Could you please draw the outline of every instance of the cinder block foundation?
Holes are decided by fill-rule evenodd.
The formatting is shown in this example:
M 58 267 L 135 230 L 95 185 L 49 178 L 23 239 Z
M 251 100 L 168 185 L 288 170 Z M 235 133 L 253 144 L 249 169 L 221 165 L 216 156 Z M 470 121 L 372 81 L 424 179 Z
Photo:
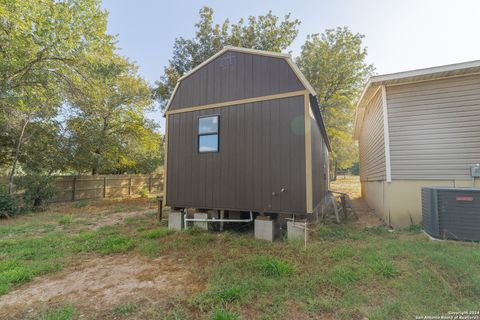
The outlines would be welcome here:
M 168 228 L 174 230 L 182 230 L 184 225 L 183 213 L 179 211 L 170 211 L 168 217 Z
M 194 224 L 197 227 L 204 230 L 208 230 L 208 222 L 199 222 L 195 221 Z M 209 217 L 207 213 L 194 213 L 194 219 L 208 219 L 208 217 Z
M 289 241 L 294 240 L 299 240 L 304 241 L 305 239 L 305 222 L 303 221 L 288 221 L 287 224 L 287 237 Z M 308 239 L 308 230 L 307 232 L 307 241 Z M 308 229 L 308 224 L 307 227 Z
M 274 241 L 277 233 L 277 225 L 276 220 L 269 220 L 265 218 L 261 217 L 257 217 L 257 219 L 255 219 L 254 226 L 254 234 L 256 239 L 266 240 L 271 242 Z

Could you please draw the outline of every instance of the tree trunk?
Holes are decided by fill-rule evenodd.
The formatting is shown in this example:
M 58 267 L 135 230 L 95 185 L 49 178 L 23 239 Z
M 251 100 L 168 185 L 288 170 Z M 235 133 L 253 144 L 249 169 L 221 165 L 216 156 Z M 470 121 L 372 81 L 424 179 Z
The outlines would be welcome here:
M 337 179 L 337 178 L 338 162 L 336 158 L 335 157 L 334 163 L 334 167 L 332 171 L 333 171 L 332 174 L 332 181 L 336 181 Z
M 22 126 L 21 130 L 16 147 L 15 156 L 13 160 L 11 171 L 8 178 L 8 193 L 11 194 L 13 190 L 13 181 L 20 152 L 21 146 L 25 131 L 26 127 L 29 123 L 29 119 L 27 118 L 24 122 L 23 126 Z

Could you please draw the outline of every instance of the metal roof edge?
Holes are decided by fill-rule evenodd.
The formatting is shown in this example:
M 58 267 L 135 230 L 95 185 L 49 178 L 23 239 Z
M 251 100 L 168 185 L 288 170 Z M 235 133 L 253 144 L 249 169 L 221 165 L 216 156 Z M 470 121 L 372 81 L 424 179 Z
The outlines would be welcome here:
M 178 79 L 175 87 L 168 101 L 165 109 L 164 116 L 168 110 L 171 104 L 178 88 L 180 82 L 184 79 L 212 61 L 224 53 L 228 51 L 232 51 L 266 56 L 285 59 L 296 75 L 302 84 L 312 95 L 316 95 L 315 91 L 311 85 L 296 64 L 293 60 L 290 54 L 269 51 L 254 49 L 231 46 L 226 46 L 216 53 L 188 72 Z
M 364 99 L 372 88 L 383 84 L 388 86 L 390 81 L 396 81 L 394 84 L 396 85 L 409 82 L 435 80 L 449 77 L 449 73 L 453 73 L 456 71 L 476 68 L 480 68 L 480 59 L 471 61 L 445 65 L 399 72 L 373 76 L 370 77 L 365 85 L 364 89 L 358 100 L 355 113 L 353 132 L 353 138 L 358 140 L 359 131 L 363 122 L 363 110 L 366 106 L 364 102 Z M 432 78 L 424 79 L 420 77 L 432 75 Z M 471 73 L 477 73 L 473 69 Z M 468 76 L 468 72 L 464 74 Z

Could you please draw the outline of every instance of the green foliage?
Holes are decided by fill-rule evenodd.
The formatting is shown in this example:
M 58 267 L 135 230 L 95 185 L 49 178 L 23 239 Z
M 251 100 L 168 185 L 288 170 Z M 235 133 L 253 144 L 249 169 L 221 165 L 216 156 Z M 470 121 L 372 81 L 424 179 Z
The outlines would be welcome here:
M 23 198 L 25 206 L 28 210 L 37 211 L 41 211 L 45 210 L 47 205 L 47 201 L 53 197 L 55 193 L 55 188 L 54 177 L 46 175 L 38 174 L 29 174 L 29 175 L 18 177 L 16 183 L 19 188 L 24 190 Z
M 101 242 L 101 244 L 99 250 L 100 252 L 105 254 L 125 252 L 129 250 L 135 246 L 134 242 L 131 238 L 123 236 L 113 236 L 115 237 L 110 237 Z
M 408 231 L 414 233 L 421 233 L 423 230 L 423 226 L 420 224 L 413 224 L 403 229 L 404 231 Z
M 161 252 L 161 247 L 156 240 L 152 239 L 149 240 L 140 242 L 138 246 L 138 249 L 140 253 L 148 257 L 153 258 L 158 257 Z
M 378 260 L 373 264 L 373 268 L 377 273 L 385 278 L 391 278 L 395 277 L 398 273 L 398 272 L 395 266 L 392 262 L 383 260 Z
M 8 192 L 4 186 L 0 186 L 0 218 L 7 217 L 7 218 L 13 216 L 18 213 L 18 207 L 15 198 L 10 194 Z
M 88 65 L 85 57 L 90 53 L 113 52 L 115 39 L 106 34 L 107 13 L 101 9 L 100 0 L 41 0 L 23 1 L 7 0 L 0 3 L 0 45 L 0 141 L 5 142 L 2 146 L 0 165 L 10 166 L 10 177 L 14 176 L 18 160 L 23 157 L 27 166 L 43 167 L 36 160 L 46 160 L 46 166 L 41 170 L 48 170 L 53 158 L 60 153 L 55 152 L 50 159 L 39 154 L 43 153 L 50 155 L 49 149 L 58 143 L 45 143 L 46 148 L 39 148 L 48 134 L 44 135 L 43 130 L 51 127 L 55 123 L 67 91 L 79 91 L 74 84 L 85 81 L 84 72 Z M 32 143 L 32 149 L 36 149 L 36 153 L 24 154 L 23 145 Z M 28 129 L 32 125 L 37 128 L 33 130 Z M 13 185 L 11 177 L 9 185 Z M 58 166 L 62 165 L 60 160 Z
M 141 188 L 138 192 L 139 196 L 142 198 L 147 198 L 149 194 L 148 189 L 144 187 L 145 188 Z
M 334 248 L 329 254 L 330 257 L 336 261 L 340 261 L 353 256 L 354 255 L 354 251 L 352 246 L 347 244 L 343 245 L 340 245 Z
M 322 114 L 331 143 L 333 151 L 333 162 L 338 168 L 345 169 L 351 167 L 358 158 L 357 147 L 352 138 L 352 132 L 356 100 L 364 84 L 369 76 L 373 74 L 374 68 L 365 62 L 367 54 L 366 48 L 362 45 L 363 35 L 351 32 L 347 27 L 334 29 L 328 29 L 321 35 L 315 34 L 308 37 L 306 42 L 302 47 L 301 53 L 296 62 L 317 93 Z
M 196 31 L 194 39 L 186 39 L 182 37 L 175 39 L 173 51 L 173 56 L 157 84 L 155 91 L 155 96 L 163 108 L 172 93 L 178 79 L 183 75 L 228 45 L 240 47 L 280 52 L 288 47 L 297 36 L 300 23 L 298 19 L 290 20 L 290 14 L 286 15 L 282 21 L 270 11 L 265 15 L 256 17 L 250 16 L 246 19 L 240 19 L 237 24 L 231 24 L 227 18 L 221 25 L 213 23 L 213 8 L 203 7 L 200 11 L 200 20 L 195 26 Z
M 138 73 L 138 67 L 122 57 L 114 55 L 110 55 L 94 60 L 88 73 L 91 82 L 78 84 L 84 94 L 78 95 L 74 92 L 68 96 L 75 114 L 67 119 L 67 127 L 71 136 L 71 142 L 75 147 L 72 153 L 72 167 L 76 170 L 82 172 L 89 171 L 93 174 L 100 173 L 149 173 L 156 169 L 161 163 L 162 145 L 161 135 L 157 132 L 158 126 L 152 121 L 145 118 L 145 111 L 152 110 L 153 102 L 149 85 Z
M 355 161 L 351 167 L 351 169 L 350 167 L 351 173 L 352 175 L 359 176 L 360 170 L 359 165 L 359 161 Z
M 38 313 L 37 319 L 42 320 L 69 320 L 74 319 L 76 313 L 74 305 L 70 303 L 68 304 L 56 307 L 45 307 L 41 309 Z
M 139 76 L 137 68 L 133 63 L 115 53 L 116 38 L 106 33 L 107 12 L 102 9 L 100 0 L 41 0 L 23 1 L 7 0 L 0 3 L 0 132 L 0 169 L 9 168 L 9 192 L 13 185 L 13 179 L 19 167 L 25 171 L 50 174 L 67 171 L 82 172 L 125 173 L 153 172 L 162 162 L 162 141 L 157 124 L 146 119 L 144 114 L 152 105 L 151 90 L 146 81 Z
M 282 260 L 275 257 L 259 255 L 253 257 L 251 261 L 253 267 L 261 272 L 264 276 L 273 277 L 277 277 L 290 275 L 294 272 L 294 268 L 287 262 Z
M 58 221 L 59 224 L 62 225 L 67 225 L 72 223 L 73 221 L 73 216 L 69 215 L 65 215 L 61 217 Z
M 75 208 L 81 208 L 85 207 L 89 205 L 90 201 L 88 200 L 82 199 L 84 200 L 81 200 L 74 202 L 72 206 Z
M 341 287 L 347 287 L 353 284 L 359 277 L 357 273 L 349 267 L 341 266 L 336 266 L 338 267 L 334 267 L 330 273 L 330 281 L 333 285 Z
M 246 294 L 247 290 L 245 286 L 230 286 L 225 288 L 224 288 L 219 292 L 218 293 L 218 298 L 223 302 L 231 302 L 241 300 Z
M 142 233 L 142 237 L 146 238 L 147 239 L 155 239 L 166 236 L 167 235 L 171 233 L 171 230 L 168 229 L 164 227 L 160 227 L 158 228 L 146 231 Z
M 480 257 L 476 243 L 430 241 L 424 234 L 402 230 L 390 231 L 386 228 L 360 229 L 350 226 L 329 226 L 321 228 L 322 232 L 311 237 L 306 251 L 282 242 L 267 243 L 252 241 L 252 234 L 232 232 L 213 234 L 206 232 L 173 232 L 161 241 L 143 236 L 150 230 L 157 230 L 156 217 L 139 214 L 133 224 L 119 224 L 88 231 L 75 215 L 68 228 L 59 228 L 51 219 L 59 219 L 58 213 L 47 213 L 39 215 L 33 214 L 0 226 L 0 294 L 4 294 L 18 286 L 44 274 L 54 272 L 71 263 L 79 263 L 99 253 L 116 252 L 115 246 L 134 251 L 130 254 L 145 254 L 151 260 L 168 253 L 181 268 L 192 273 L 188 281 L 204 284 L 206 288 L 191 298 L 181 295 L 172 302 L 172 308 L 162 309 L 154 299 L 150 303 L 147 299 L 119 305 L 103 316 L 109 318 L 178 318 L 182 319 L 218 317 L 273 319 L 292 316 L 297 318 L 380 319 L 406 319 L 414 315 L 442 313 L 452 310 L 475 310 L 480 292 Z M 110 214 L 103 206 L 97 208 L 106 214 Z
M 211 320 L 235 320 L 239 319 L 239 317 L 237 313 L 234 313 L 221 308 L 216 308 L 218 309 L 214 309 L 210 317 Z
M 342 226 L 334 225 L 320 225 L 319 230 L 319 238 L 323 240 L 337 240 L 346 239 L 350 237 L 348 229 Z
M 99 252 L 103 254 L 119 253 L 128 251 L 135 247 L 135 243 L 133 239 L 127 236 L 118 235 L 118 229 L 105 227 L 96 232 L 81 232 L 76 240 L 75 250 L 79 252 Z
M 126 303 L 124 304 L 120 304 L 114 307 L 113 312 L 112 312 L 114 316 L 127 316 L 137 310 L 138 306 L 134 303 Z

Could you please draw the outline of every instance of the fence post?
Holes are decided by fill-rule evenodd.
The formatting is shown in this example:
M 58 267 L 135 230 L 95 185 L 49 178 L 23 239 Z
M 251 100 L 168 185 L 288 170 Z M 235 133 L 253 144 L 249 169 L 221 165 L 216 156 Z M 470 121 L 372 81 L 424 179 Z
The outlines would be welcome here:
M 106 198 L 106 176 L 104 176 L 103 187 L 103 198 Z
M 76 184 L 76 176 L 73 176 L 72 187 L 72 201 L 75 201 Z
M 131 194 L 131 176 L 129 176 L 128 192 L 129 197 Z
M 152 176 L 150 173 L 149 178 L 149 193 L 151 193 L 152 189 Z

